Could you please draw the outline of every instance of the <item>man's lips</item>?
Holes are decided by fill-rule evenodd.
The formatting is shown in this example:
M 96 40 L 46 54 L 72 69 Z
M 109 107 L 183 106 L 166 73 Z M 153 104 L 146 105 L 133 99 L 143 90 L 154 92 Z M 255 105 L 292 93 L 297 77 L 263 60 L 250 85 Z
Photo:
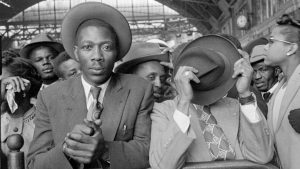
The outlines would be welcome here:
M 254 84 L 258 87 L 261 87 L 265 84 L 261 82 L 262 83 L 256 83 Z
M 53 72 L 53 68 L 45 68 L 41 70 L 43 71 L 42 72 L 46 73 L 50 73 Z

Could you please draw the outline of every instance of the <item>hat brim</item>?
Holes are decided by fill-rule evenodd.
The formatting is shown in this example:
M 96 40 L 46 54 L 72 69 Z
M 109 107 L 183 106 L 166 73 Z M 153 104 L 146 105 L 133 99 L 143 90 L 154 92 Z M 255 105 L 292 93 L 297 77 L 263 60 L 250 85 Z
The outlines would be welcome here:
M 232 78 L 232 75 L 234 71 L 234 64 L 237 60 L 241 58 L 241 56 L 238 51 L 234 44 L 225 38 L 221 36 L 217 35 L 208 35 L 201 37 L 189 43 L 182 51 L 177 61 L 179 63 L 175 63 L 175 65 L 180 64 L 182 54 L 190 48 L 197 47 L 204 49 L 209 49 L 217 52 L 220 53 L 227 58 L 226 63 L 227 61 L 225 68 L 222 78 L 225 79 L 222 83 L 222 84 L 212 89 L 205 91 L 201 91 L 193 89 L 194 94 L 193 98 L 191 102 L 196 104 L 203 105 L 209 105 L 215 102 L 225 96 L 231 88 L 235 85 L 236 81 L 237 80 Z
M 31 43 L 25 46 L 20 52 L 20 56 L 24 58 L 27 58 L 28 60 L 30 52 L 35 48 L 39 47 L 40 46 L 47 46 L 52 48 L 58 52 L 59 53 L 63 51 L 64 51 L 64 49 L 63 45 L 57 42 L 41 41 L 42 42 Z
M 93 19 L 97 19 L 105 22 L 111 25 L 117 35 L 119 48 L 118 59 L 120 59 L 125 56 L 129 49 L 131 45 L 132 39 L 131 31 L 128 23 L 126 19 L 119 11 L 112 7 L 108 5 L 102 3 L 96 2 L 87 2 L 78 5 L 71 9 L 66 15 L 62 23 L 62 29 L 61 34 L 62 42 L 67 53 L 73 58 L 75 58 L 74 53 L 74 46 L 76 38 L 76 32 L 80 24 L 87 20 Z
M 155 55 L 147 56 L 143 57 L 134 59 L 126 62 L 122 63 L 116 67 L 115 72 L 120 73 L 130 73 L 129 70 L 133 68 L 135 66 L 142 63 L 150 61 L 157 61 L 162 62 L 160 61 L 169 62 L 169 57 L 167 53 L 164 54 Z

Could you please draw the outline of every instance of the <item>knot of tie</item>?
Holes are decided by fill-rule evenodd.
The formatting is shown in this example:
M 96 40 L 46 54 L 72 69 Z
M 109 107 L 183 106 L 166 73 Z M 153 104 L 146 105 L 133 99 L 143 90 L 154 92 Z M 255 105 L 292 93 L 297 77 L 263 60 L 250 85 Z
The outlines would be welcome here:
M 269 101 L 271 97 L 271 93 L 269 92 L 267 92 L 263 94 L 263 98 L 267 103 Z
M 99 87 L 93 87 L 95 86 L 91 87 L 90 91 L 92 95 L 95 100 L 98 100 L 101 90 L 101 88 Z

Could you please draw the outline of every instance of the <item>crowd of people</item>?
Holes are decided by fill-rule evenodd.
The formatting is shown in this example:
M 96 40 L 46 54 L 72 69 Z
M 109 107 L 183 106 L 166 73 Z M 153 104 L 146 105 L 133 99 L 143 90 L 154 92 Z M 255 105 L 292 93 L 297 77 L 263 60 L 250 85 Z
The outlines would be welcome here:
M 13 134 L 21 134 L 24 140 L 24 145 L 21 150 L 25 153 L 25 167 L 30 169 L 85 168 L 138 169 L 144 168 L 167 169 L 181 168 L 188 162 L 204 162 L 229 160 L 246 160 L 260 164 L 270 164 L 285 169 L 297 169 L 300 164 L 300 94 L 300 22 L 285 14 L 279 18 L 269 37 L 262 37 L 250 42 L 244 49 L 236 37 L 225 34 L 217 34 L 205 35 L 188 43 L 178 45 L 173 51 L 164 43 L 153 41 L 132 43 L 132 37 L 129 25 L 124 16 L 115 8 L 99 2 L 86 2 L 73 7 L 63 18 L 61 34 L 62 42 L 57 42 L 46 33 L 39 34 L 18 52 L 8 50 L 2 52 L 1 98 L 1 167 L 5 168 L 8 153 L 7 138 Z

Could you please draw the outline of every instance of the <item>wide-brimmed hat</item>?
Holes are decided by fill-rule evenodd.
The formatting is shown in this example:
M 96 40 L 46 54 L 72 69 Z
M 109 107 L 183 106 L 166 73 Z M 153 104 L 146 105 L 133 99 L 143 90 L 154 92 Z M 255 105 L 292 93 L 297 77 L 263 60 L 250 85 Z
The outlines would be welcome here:
M 250 58 L 250 62 L 251 64 L 259 61 L 263 61 L 265 57 L 267 54 L 265 48 L 264 50 L 265 45 L 258 45 L 254 47 L 251 54 Z
M 136 42 L 138 43 L 133 43 L 129 51 L 125 57 L 123 58 L 121 63 L 115 68 L 115 72 L 122 73 L 129 73 L 130 70 L 137 65 L 148 61 L 160 61 L 169 62 L 169 58 L 168 53 L 166 53 L 162 54 L 160 48 L 159 44 L 155 43 L 143 42 Z
M 112 26 L 112 27 L 116 33 L 118 40 L 119 53 L 118 54 L 118 60 L 125 56 L 129 49 L 131 45 L 132 37 L 130 28 L 128 23 L 125 17 L 116 9 L 108 5 L 98 2 L 85 2 L 87 3 L 82 3 L 72 8 L 66 15 L 63 20 L 62 24 L 62 28 L 61 32 L 62 42 L 67 52 L 71 57 L 75 58 L 74 53 L 74 46 L 76 38 L 76 33 L 79 26 L 84 22 L 88 20 L 95 19 L 102 21 Z
M 176 74 L 180 66 L 190 66 L 195 68 L 199 71 L 195 75 L 201 80 L 198 84 L 192 81 L 191 82 L 192 87 L 194 95 L 191 103 L 202 105 L 207 105 L 211 104 L 215 102 L 227 94 L 228 91 L 232 88 L 236 81 L 237 80 L 232 78 L 234 70 L 234 64 L 237 60 L 241 58 L 240 54 L 234 44 L 227 39 L 219 35 L 206 35 L 195 40 L 186 45 L 180 54 L 178 59 L 174 64 L 175 67 L 174 72 Z
M 63 51 L 64 51 L 63 45 L 60 43 L 56 41 L 49 35 L 45 33 L 40 33 L 42 34 L 39 34 L 32 39 L 30 43 L 23 47 L 20 52 L 21 57 L 25 58 L 29 58 L 29 53 L 35 48 L 41 46 L 47 46 L 52 48 L 58 52 L 59 53 Z

